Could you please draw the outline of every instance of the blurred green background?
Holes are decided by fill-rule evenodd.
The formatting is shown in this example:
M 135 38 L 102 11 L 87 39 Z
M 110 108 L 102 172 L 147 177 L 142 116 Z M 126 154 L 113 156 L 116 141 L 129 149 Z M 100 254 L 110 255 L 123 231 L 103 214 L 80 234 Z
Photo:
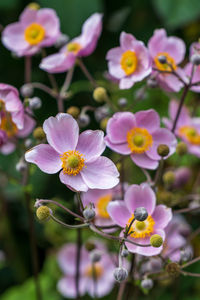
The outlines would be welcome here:
M 104 24 L 103 31 L 96 50 L 90 57 L 84 59 L 85 64 L 97 80 L 107 85 L 102 74 L 108 68 L 104 57 L 109 49 L 118 45 L 119 41 L 119 35 L 122 30 L 133 34 L 139 39 L 146 43 L 156 28 L 165 28 L 169 34 L 176 35 L 184 39 L 188 48 L 190 43 L 197 40 L 200 35 L 200 0 L 125 0 L 121 1 L 97 0 L 39 0 L 38 3 L 43 7 L 51 7 L 55 9 L 61 21 L 61 30 L 71 38 L 80 33 L 82 24 L 91 14 L 97 11 L 104 13 Z M 16 183 L 20 176 L 15 170 L 15 166 L 21 155 L 17 152 L 7 157 L 0 155 L 0 249 L 6 253 L 6 259 L 0 262 L 0 299 L 7 300 L 35 299 L 35 295 L 32 277 L 31 264 L 28 236 L 28 222 L 23 194 L 24 189 Z M 57 265 L 55 255 L 57 250 L 63 243 L 76 240 L 75 232 L 66 230 L 51 222 L 42 225 L 36 220 L 37 242 L 39 254 L 41 275 L 40 276 L 44 300 L 48 299 L 57 300 L 63 299 L 56 290 L 56 283 L 61 274 Z M 74 205 L 73 193 L 67 190 L 65 186 L 61 184 L 57 175 L 48 175 L 40 172 L 35 166 L 31 166 L 31 181 L 29 188 L 32 193 L 33 206 L 36 198 L 58 199 L 61 203 L 67 203 L 72 209 Z M 179 278 L 174 285 L 157 285 L 149 295 L 145 296 L 141 294 L 134 295 L 140 299 L 172 300 L 170 299 L 200 300 L 200 287 L 198 279 L 190 278 Z M 24 63 L 23 58 L 16 58 L 0 44 L 0 82 L 7 83 L 20 88 L 24 82 Z M 65 109 L 73 104 L 82 107 L 86 105 L 97 105 L 92 98 L 91 88 L 79 69 L 77 68 L 71 88 L 72 96 L 65 105 Z M 148 89 L 144 101 L 134 105 L 134 110 L 147 109 L 151 107 L 155 108 L 162 116 L 167 114 L 169 97 L 157 89 L 152 91 Z M 24 8 L 31 1 L 15 0 L 0 0 L 0 22 L 3 26 L 16 21 Z M 41 125 L 48 116 L 57 114 L 57 107 L 54 99 L 37 90 L 33 94 L 42 98 L 42 108 L 35 112 Z M 119 91 L 117 87 L 107 86 L 112 95 L 113 102 L 120 97 L 127 97 L 130 104 L 134 101 L 135 93 L 140 84 L 128 91 Z M 32 80 L 49 84 L 47 75 L 38 68 L 42 56 L 38 55 L 33 58 L 33 69 Z M 144 178 L 139 169 L 133 166 L 130 172 L 131 183 L 141 182 Z M 199 169 L 197 159 L 189 157 L 190 163 L 194 168 Z M 92 114 L 89 128 L 99 128 Z M 112 294 L 104 299 L 116 299 L 117 287 Z M 61 85 L 64 79 L 63 74 L 55 75 Z M 69 223 L 74 222 L 69 216 L 59 215 Z M 198 101 L 198 96 L 190 95 L 192 103 Z M 48 54 L 58 51 L 54 48 L 46 49 Z M 89 232 L 84 229 L 84 240 L 89 236 Z M 198 265 L 193 268 L 194 273 L 200 270 Z M 116 245 L 111 245 L 112 250 L 116 250 Z M 187 164 L 188 160 L 180 163 Z M 199 109 L 197 104 L 197 112 L 199 115 Z M 130 174 L 126 174 L 128 180 Z M 199 246 L 200 241 L 196 240 Z M 110 154 L 108 149 L 106 154 Z M 9 175 L 8 179 L 5 173 Z M 85 299 L 89 299 L 86 295 Z

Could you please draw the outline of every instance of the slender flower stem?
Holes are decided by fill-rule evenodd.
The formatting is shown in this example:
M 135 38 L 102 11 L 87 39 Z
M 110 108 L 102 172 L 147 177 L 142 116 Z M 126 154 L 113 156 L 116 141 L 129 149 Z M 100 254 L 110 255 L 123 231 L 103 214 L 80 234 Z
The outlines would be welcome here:
M 47 86 L 41 83 L 36 82 L 32 82 L 34 83 L 31 83 L 31 85 L 34 89 L 35 88 L 39 89 L 45 92 L 51 96 L 51 97 L 56 98 L 57 98 L 58 94 L 57 96 L 57 92 L 56 92 Z
M 117 298 L 116 300 L 122 300 L 123 298 L 124 293 L 126 285 L 126 281 L 125 281 L 120 284 L 118 293 Z
M 35 203 L 35 207 L 37 207 L 44 203 L 51 203 L 63 209 L 64 210 L 68 213 L 72 215 L 76 218 L 80 219 L 80 220 L 84 221 L 85 219 L 81 216 L 72 211 L 68 208 L 57 202 L 52 200 L 41 199 L 37 199 Z
M 78 192 L 76 193 L 78 201 L 80 206 L 81 212 L 84 210 L 84 206 L 82 202 L 80 192 Z
M 78 229 L 77 232 L 77 241 L 76 246 L 77 244 L 76 251 L 77 251 L 76 256 L 76 274 L 75 278 L 76 292 L 76 299 L 79 300 L 80 298 L 79 282 L 80 280 L 80 268 L 81 254 L 82 238 L 81 233 L 81 229 Z
M 176 210 L 173 211 L 174 214 L 186 213 L 195 211 L 199 209 L 200 209 L 200 206 L 196 206 L 198 207 L 189 208 L 185 208 Z
M 74 67 L 73 67 L 67 72 L 66 77 L 64 83 L 57 98 L 58 111 L 60 112 L 64 112 L 64 105 L 63 101 L 65 94 L 69 87 L 71 83 L 73 75 L 74 69 Z
M 59 224 L 67 228 L 71 229 L 75 229 L 82 228 L 90 226 L 89 225 L 85 223 L 84 224 L 72 225 L 67 224 L 56 218 L 55 216 L 51 215 L 51 219 L 52 219 Z
M 200 256 L 196 258 L 181 266 L 182 269 L 187 267 L 199 261 L 200 261 Z
M 88 80 L 90 81 L 94 88 L 96 88 L 98 85 L 95 80 L 89 72 L 82 60 L 79 58 L 78 60 L 78 64 L 80 67 L 82 71 Z
M 32 64 L 31 56 L 25 56 L 25 77 L 24 79 L 25 83 L 30 83 L 31 81 L 31 62 Z
M 196 277 L 200 278 L 200 274 L 198 273 L 194 273 L 183 271 L 181 269 L 180 273 L 185 276 Z
M 155 189 L 156 185 L 160 182 L 161 175 L 163 170 L 164 165 L 164 161 L 163 158 L 162 158 L 159 163 L 159 166 L 156 172 L 156 173 L 153 186 Z

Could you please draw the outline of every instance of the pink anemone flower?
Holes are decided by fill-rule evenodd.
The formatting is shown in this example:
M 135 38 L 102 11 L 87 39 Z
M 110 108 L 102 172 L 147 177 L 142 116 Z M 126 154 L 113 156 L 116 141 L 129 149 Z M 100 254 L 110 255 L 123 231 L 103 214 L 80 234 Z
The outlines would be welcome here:
M 40 65 L 40 68 L 50 73 L 59 73 L 64 72 L 70 69 L 75 63 L 76 57 L 82 57 L 89 56 L 95 49 L 102 30 L 102 14 L 98 13 L 95 13 L 87 19 L 83 25 L 81 35 L 73 39 L 63 47 L 61 49 L 58 53 L 49 56 L 43 59 Z
M 197 156 L 198 157 L 200 157 L 200 118 L 198 117 L 191 117 L 189 112 L 187 108 L 183 106 L 177 123 L 177 124 L 175 132 L 176 135 L 185 142 L 188 148 L 188 152 Z M 163 118 L 163 124 L 170 129 L 172 128 L 173 122 L 175 118 L 179 103 L 177 101 L 173 100 L 171 101 L 170 102 L 169 109 L 169 113 L 170 119 L 166 118 Z
M 122 235 L 123 235 L 124 230 L 131 223 L 134 218 L 134 212 L 136 208 L 141 207 L 147 208 L 148 216 L 145 221 L 139 221 L 135 220 L 131 226 L 129 231 L 130 233 L 128 237 L 132 241 L 142 245 L 146 245 L 150 244 L 150 239 L 153 234 L 157 234 L 161 236 L 165 241 L 165 234 L 164 229 L 168 224 L 172 217 L 172 213 L 171 208 L 168 208 L 164 205 L 156 205 L 156 197 L 154 191 L 146 184 L 139 185 L 132 185 L 126 190 L 124 201 L 119 200 L 117 201 L 110 202 L 107 209 L 110 216 L 114 222 L 123 228 Z M 127 249 L 131 252 L 140 254 L 145 256 L 149 256 L 158 255 L 162 251 L 163 247 L 155 248 L 151 246 L 147 247 L 143 247 L 134 245 L 130 243 L 126 242 Z
M 185 54 L 185 45 L 183 41 L 179 38 L 172 36 L 168 38 L 165 29 L 159 29 L 155 30 L 153 35 L 150 39 L 148 43 L 148 47 L 152 60 L 153 64 L 153 68 L 157 69 L 159 71 L 152 71 L 153 76 L 155 76 L 157 81 L 161 87 L 167 91 L 174 92 L 178 92 L 182 88 L 183 84 L 176 76 L 170 73 L 172 69 L 177 72 L 182 79 L 184 79 L 185 75 L 182 69 L 177 66 L 183 61 Z M 165 56 L 167 63 L 162 63 L 158 60 L 160 56 Z M 168 73 L 164 73 L 167 71 Z
M 192 66 L 194 65 L 190 62 L 185 66 L 184 70 L 186 74 L 187 77 L 188 75 L 188 79 L 189 81 L 192 75 L 192 77 L 191 84 L 193 85 L 190 89 L 194 92 L 200 93 L 200 85 L 198 84 L 196 84 L 200 82 L 200 65 L 198 65 Z M 194 54 L 200 55 L 200 43 L 196 42 L 192 44 L 190 48 L 190 57 Z M 194 70 L 193 68 L 194 66 Z
M 111 218 L 110 217 L 107 211 L 107 207 L 110 202 L 117 199 L 121 198 L 122 192 L 122 188 L 125 192 L 129 184 L 124 183 L 123 186 L 120 184 L 111 189 L 102 190 L 98 189 L 89 190 L 85 193 L 82 193 L 82 199 L 84 206 L 88 206 L 91 203 L 93 203 L 95 207 L 95 213 L 96 211 L 95 220 L 95 224 L 98 226 L 106 226 L 113 225 L 115 224 Z
M 115 165 L 109 158 L 100 155 L 105 149 L 104 136 L 103 131 L 97 130 L 93 131 L 89 130 L 82 132 L 79 136 L 79 130 L 78 123 L 70 114 L 60 113 L 55 117 L 49 117 L 44 123 L 43 128 L 46 134 L 46 137 L 49 144 L 40 144 L 26 152 L 25 157 L 26 161 L 36 164 L 43 172 L 50 174 L 56 173 L 61 169 L 60 178 L 61 182 L 76 191 L 87 191 L 88 188 L 95 189 L 93 188 L 106 189 L 111 188 L 118 184 L 119 180 L 118 178 L 119 174 Z
M 124 155 L 130 155 L 134 163 L 140 167 L 150 169 L 155 169 L 158 167 L 158 163 L 161 158 L 157 153 L 157 147 L 161 144 L 166 144 L 170 150 L 169 155 L 171 155 L 175 152 L 176 144 L 176 139 L 174 135 L 168 130 L 164 128 L 160 128 L 160 119 L 158 113 L 154 110 L 150 109 L 145 111 L 140 111 L 134 114 L 130 112 L 123 112 L 115 113 L 112 118 L 109 119 L 107 126 L 107 135 L 105 138 L 106 143 L 108 147 L 117 152 Z
M 32 131 L 35 125 L 35 121 L 24 111 L 23 105 L 19 97 L 19 94 L 16 88 L 10 85 L 5 84 L 1 83 L 0 86 L 0 153 L 5 154 L 9 154 L 15 150 L 17 138 L 23 138 L 29 135 Z
M 102 256 L 100 261 L 93 264 L 91 262 L 90 256 L 88 251 L 82 245 L 81 252 L 80 268 L 79 275 L 80 273 L 79 282 L 79 291 L 81 296 L 87 293 L 93 298 L 96 292 L 97 297 L 102 297 L 110 293 L 115 283 L 113 272 L 115 268 L 114 262 L 116 258 L 114 254 L 109 255 L 107 251 L 103 245 L 98 241 L 97 249 L 102 251 Z M 58 262 L 60 267 L 64 274 L 64 277 L 60 279 L 57 286 L 59 291 L 64 297 L 71 298 L 77 298 L 76 285 L 76 258 L 77 248 L 75 244 L 67 244 L 62 248 L 58 254 Z M 94 282 L 93 276 L 93 272 L 95 272 L 96 282 Z
M 38 52 L 41 48 L 46 47 L 52 46 L 58 38 L 60 34 L 60 23 L 55 11 L 49 8 L 35 9 L 27 7 L 20 16 L 19 21 L 6 26 L 2 34 L 2 41 L 5 47 L 14 52 L 19 56 L 31 56 Z
M 115 78 L 119 80 L 119 85 L 120 89 L 128 89 L 132 87 L 135 83 L 141 81 L 151 73 L 151 60 L 148 51 L 143 42 L 137 40 L 133 35 L 122 32 L 120 36 L 120 46 L 112 49 L 107 52 L 106 58 L 108 61 L 108 67 L 110 75 Z

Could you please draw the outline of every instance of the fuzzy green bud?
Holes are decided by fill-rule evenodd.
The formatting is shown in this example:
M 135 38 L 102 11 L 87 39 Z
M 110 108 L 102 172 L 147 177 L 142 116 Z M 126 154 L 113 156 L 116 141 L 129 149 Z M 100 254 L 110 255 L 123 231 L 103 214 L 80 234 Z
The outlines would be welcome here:
M 41 221 L 47 221 L 49 218 L 51 214 L 51 211 L 48 206 L 41 206 L 37 208 L 36 213 L 37 218 Z
M 181 156 L 186 154 L 188 150 L 188 147 L 187 146 L 184 142 L 180 142 L 180 144 L 179 142 L 176 148 L 176 150 L 177 154 Z
M 168 146 L 164 144 L 160 144 L 157 148 L 157 152 L 159 156 L 164 157 L 166 157 L 169 153 L 169 147 Z
M 102 130 L 106 130 L 107 125 L 109 118 L 103 118 L 100 123 L 100 127 Z
M 108 98 L 107 92 L 105 88 L 101 87 L 97 87 L 97 89 L 96 87 L 93 93 L 93 97 L 96 102 L 106 102 Z
M 85 248 L 89 251 L 91 251 L 95 249 L 96 247 L 94 243 L 92 242 L 86 242 L 85 244 Z
M 33 131 L 33 135 L 35 139 L 39 140 L 43 140 L 46 136 L 46 135 L 42 127 L 38 127 L 34 129 L 36 130 Z
M 172 185 L 175 181 L 176 177 L 175 179 L 175 175 L 173 171 L 167 171 L 163 176 L 163 182 L 167 185 Z
M 80 109 L 79 108 L 75 106 L 72 106 L 68 108 L 66 112 L 72 116 L 76 119 L 77 119 L 80 114 Z
M 172 263 L 167 264 L 165 270 L 166 268 L 167 273 L 173 277 L 178 277 L 178 276 L 180 272 L 180 268 L 179 264 L 178 264 L 174 262 L 170 262 Z
M 160 248 L 158 247 L 162 246 L 163 242 L 163 240 L 161 236 L 157 234 L 155 234 L 151 236 L 150 241 L 151 246 L 155 247 L 156 248 Z

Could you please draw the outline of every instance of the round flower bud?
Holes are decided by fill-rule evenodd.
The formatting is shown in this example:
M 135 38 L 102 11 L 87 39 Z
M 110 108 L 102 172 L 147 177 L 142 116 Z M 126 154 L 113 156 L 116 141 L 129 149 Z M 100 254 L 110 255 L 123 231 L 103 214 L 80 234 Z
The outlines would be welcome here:
M 200 65 L 200 54 L 196 53 L 195 53 L 191 56 L 190 61 L 191 63 L 197 66 Z
M 120 98 L 118 101 L 118 105 L 123 108 L 127 106 L 127 99 L 125 98 Z
M 193 252 L 191 247 L 187 247 L 184 249 L 182 249 L 180 253 L 181 253 L 181 260 L 182 262 L 186 262 L 192 259 L 193 253 Z
M 93 93 L 93 97 L 96 102 L 101 102 L 99 103 L 107 101 L 108 97 L 106 89 L 102 87 L 99 87 L 95 88 L 95 89 Z
M 95 217 L 96 213 L 95 215 L 95 210 L 93 208 L 89 207 L 90 208 L 85 208 L 83 212 L 83 215 L 86 220 L 91 220 Z
M 56 41 L 54 45 L 56 48 L 59 48 L 65 45 L 69 39 L 69 37 L 65 34 L 63 34 L 61 33 Z
M 91 251 L 95 249 L 96 247 L 96 245 L 94 243 L 90 242 L 86 242 L 85 245 L 86 250 Z
M 32 144 L 32 140 L 29 138 L 25 140 L 24 144 L 26 148 L 29 148 Z
M 34 109 L 38 109 L 41 108 L 42 104 L 42 102 L 40 98 L 38 97 L 32 97 L 34 98 L 29 98 L 29 107 L 34 110 Z
M 37 218 L 41 221 L 47 221 L 49 218 L 51 214 L 51 211 L 48 206 L 41 206 L 37 208 L 36 212 Z
M 125 268 L 121 267 L 123 268 L 117 267 L 119 268 L 115 268 L 114 273 L 114 277 L 116 281 L 121 282 L 125 280 L 128 276 L 128 272 Z
M 168 146 L 164 144 L 160 144 L 157 148 L 157 152 L 159 156 L 164 157 L 166 157 L 169 153 L 169 147 Z
M 20 89 L 21 95 L 24 97 L 31 97 L 33 93 L 33 89 L 34 90 L 31 84 L 24 84 Z
M 68 108 L 66 112 L 76 119 L 77 119 L 80 114 L 80 109 L 79 108 L 75 106 L 72 106 Z
M 153 287 L 153 280 L 149 278 L 145 279 L 144 278 L 141 282 L 142 289 L 143 288 L 149 290 Z
M 166 64 L 167 63 L 167 59 L 165 55 L 161 55 L 158 57 L 158 61 L 162 64 Z
M 160 248 L 158 247 L 162 246 L 163 242 L 163 240 L 161 236 L 157 234 L 155 234 L 151 236 L 150 241 L 151 246 L 155 247 L 156 248 Z
M 157 81 L 155 78 L 149 78 L 147 81 L 147 86 L 150 88 L 156 88 L 158 86 Z
M 103 105 L 105 106 L 98 107 L 96 108 L 94 113 L 95 115 L 95 119 L 96 117 L 97 122 L 99 122 L 103 119 L 109 116 L 109 109 L 107 105 Z
M 35 2 L 31 2 L 30 5 L 29 3 L 27 7 L 30 9 L 35 10 L 39 10 L 40 9 L 40 5 Z
M 172 263 L 167 264 L 165 268 L 168 274 L 172 276 L 172 277 L 176 277 L 178 276 L 180 272 L 180 268 L 179 264 L 178 264 L 174 262 L 170 262 Z
M 174 172 L 172 171 L 167 171 L 163 176 L 163 182 L 167 185 L 172 185 L 174 183 L 176 178 Z
M 102 251 L 101 251 L 97 249 L 93 250 L 92 250 L 89 255 L 90 255 L 90 258 L 93 263 L 99 262 L 101 259 L 102 255 Z
M 27 168 L 27 164 L 24 160 L 23 157 L 22 159 L 20 159 L 18 163 L 16 165 L 16 169 L 18 172 L 22 172 L 26 170 Z
M 123 257 L 127 257 L 129 255 L 129 251 L 127 249 L 123 249 L 121 252 L 121 256 Z
M 147 212 L 146 208 L 143 207 L 139 207 L 135 209 L 134 214 L 134 218 L 138 221 L 142 221 L 146 220 L 148 216 L 148 212 Z
M 83 113 L 85 114 L 80 114 L 78 118 L 78 122 L 80 127 L 86 127 L 90 122 L 90 118 L 87 114 Z
M 188 152 L 188 148 L 186 144 L 183 142 L 179 142 L 176 148 L 176 153 L 181 156 L 186 154 Z
M 106 130 L 107 125 L 109 118 L 106 118 L 102 119 L 100 123 L 100 127 L 102 130 Z
M 33 131 L 33 135 L 35 139 L 39 140 L 43 140 L 46 136 L 46 135 L 42 127 L 38 127 L 34 129 L 36 130 Z

